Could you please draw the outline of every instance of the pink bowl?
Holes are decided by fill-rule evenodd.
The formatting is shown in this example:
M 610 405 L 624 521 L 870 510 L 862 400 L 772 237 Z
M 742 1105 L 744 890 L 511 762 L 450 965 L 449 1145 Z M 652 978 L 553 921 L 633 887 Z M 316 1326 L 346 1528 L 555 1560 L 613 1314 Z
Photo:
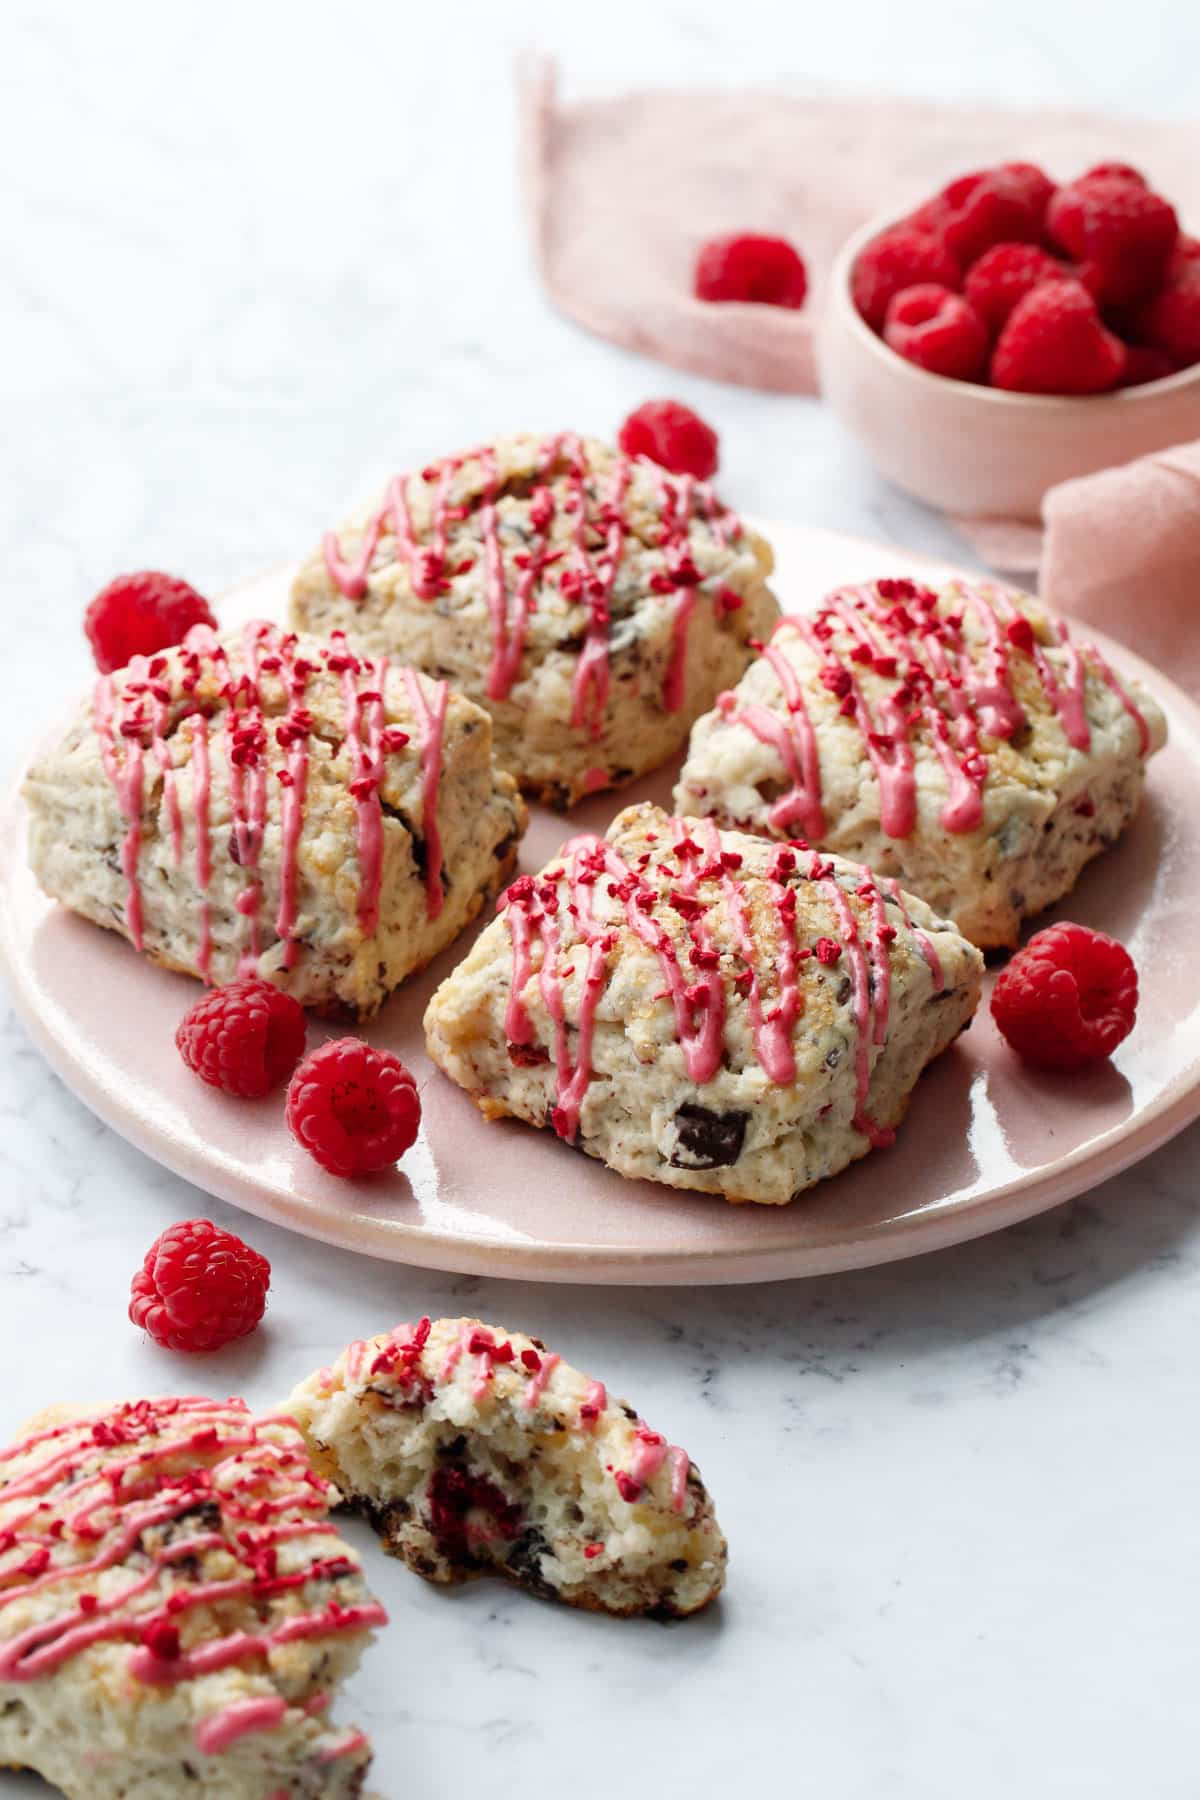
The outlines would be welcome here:
M 897 355 L 863 322 L 850 297 L 850 272 L 864 246 L 898 220 L 888 217 L 868 224 L 846 242 L 836 260 L 817 346 L 821 393 L 882 474 L 908 493 L 946 512 L 1038 520 L 1043 494 L 1058 482 L 1116 465 L 1200 434 L 1200 365 L 1161 380 L 1103 395 L 1072 399 L 1016 394 L 930 375 Z

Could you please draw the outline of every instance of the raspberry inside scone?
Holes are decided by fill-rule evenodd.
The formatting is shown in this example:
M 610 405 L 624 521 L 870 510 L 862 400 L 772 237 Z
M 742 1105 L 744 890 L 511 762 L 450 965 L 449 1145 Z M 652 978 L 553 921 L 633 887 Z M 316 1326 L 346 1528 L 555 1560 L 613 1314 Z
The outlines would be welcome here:
M 921 897 L 983 949 L 1016 944 L 1022 921 L 1068 893 L 1086 862 L 1112 844 L 1134 817 L 1143 792 L 1146 759 L 1166 741 L 1166 721 L 1154 700 L 1035 601 L 992 584 L 956 581 L 937 591 L 912 580 L 887 580 L 835 591 L 815 614 L 782 619 L 760 658 L 695 726 L 674 797 L 678 811 L 782 840 L 801 835 L 815 846 L 862 862 Z
M 371 1753 L 363 1733 L 330 1723 L 329 1704 L 385 1615 L 363 1584 L 356 1556 L 328 1521 L 329 1489 L 314 1471 L 295 1427 L 284 1418 L 254 1418 L 240 1401 L 174 1398 L 131 1402 L 98 1413 L 59 1408 L 37 1417 L 0 1456 L 0 1764 L 32 1768 L 74 1800 L 162 1800 L 185 1793 L 204 1800 L 352 1800 L 361 1793 Z
M 537 1340 L 467 1319 L 426 1320 L 353 1345 L 296 1389 L 286 1405 L 306 1436 L 315 1464 L 379 1530 L 385 1547 L 430 1581 L 450 1582 L 493 1571 L 539 1594 L 590 1610 L 671 1618 L 697 1611 L 713 1600 L 723 1584 L 727 1549 L 703 1483 L 686 1453 L 647 1426 L 632 1408 L 609 1398 L 603 1385 L 574 1370 Z
M 766 583 L 773 563 L 769 547 L 720 504 L 706 484 L 568 432 L 549 437 L 511 436 L 392 480 L 380 499 L 351 516 L 303 565 L 293 586 L 292 621 L 308 632 L 344 631 L 352 645 L 373 656 L 394 655 L 450 682 L 492 714 L 497 759 L 531 794 L 562 806 L 657 767 L 682 747 L 692 722 L 747 666 L 751 640 L 770 631 L 779 609 Z
M 30 861 L 44 890 L 77 913 L 121 934 L 159 963 L 221 983 L 254 973 L 275 982 L 308 1007 L 370 1016 L 399 982 L 453 940 L 512 867 L 526 812 L 510 776 L 494 767 L 488 715 L 438 681 L 380 659 L 355 656 L 337 636 L 325 643 L 258 622 L 223 637 L 199 626 L 180 645 L 101 678 L 62 743 L 32 767 L 23 790 L 31 812 Z
M 620 813 L 605 838 L 576 837 L 536 876 L 521 876 L 500 899 L 501 913 L 431 999 L 424 1021 L 429 1054 L 490 1119 L 509 1115 L 543 1127 L 626 1175 L 777 1205 L 893 1137 L 921 1070 L 968 1024 L 978 1003 L 983 959 L 946 920 L 860 865 L 718 829 L 710 820 L 673 818 L 645 804 Z

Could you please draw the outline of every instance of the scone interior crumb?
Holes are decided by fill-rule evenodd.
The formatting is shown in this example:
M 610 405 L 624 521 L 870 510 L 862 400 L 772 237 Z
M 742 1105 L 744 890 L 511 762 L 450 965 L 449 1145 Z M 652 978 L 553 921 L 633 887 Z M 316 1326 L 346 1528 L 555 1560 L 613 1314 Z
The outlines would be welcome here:
M 293 1393 L 287 1405 L 307 1437 L 315 1462 L 348 1500 L 378 1526 L 386 1546 L 426 1578 L 444 1583 L 493 1570 L 542 1595 L 588 1609 L 671 1617 L 695 1611 L 710 1602 L 722 1586 L 726 1551 L 705 1487 L 686 1453 L 646 1425 L 632 1408 L 609 1398 L 603 1385 L 572 1369 L 538 1340 L 467 1319 L 426 1320 L 348 1347 L 332 1368 L 320 1370 Z

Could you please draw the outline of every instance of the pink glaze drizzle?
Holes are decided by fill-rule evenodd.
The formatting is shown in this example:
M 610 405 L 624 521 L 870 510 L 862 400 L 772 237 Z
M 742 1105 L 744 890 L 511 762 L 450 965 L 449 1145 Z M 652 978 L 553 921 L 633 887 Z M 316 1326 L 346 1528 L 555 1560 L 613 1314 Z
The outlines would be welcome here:
M 195 1609 L 245 1599 L 261 1616 L 270 1597 L 357 1572 L 341 1550 L 327 1516 L 327 1487 L 311 1470 L 299 1433 L 289 1419 L 252 1417 L 242 1402 L 184 1398 L 129 1403 L 105 1415 L 47 1428 L 0 1452 L 0 1466 L 33 1459 L 0 1490 L 0 1608 L 57 1586 L 71 1584 L 61 1611 L 21 1630 L 0 1646 L 0 1681 L 30 1681 L 46 1675 L 96 1642 L 130 1643 L 129 1674 L 136 1680 L 163 1686 L 267 1654 L 279 1644 L 383 1624 L 387 1616 L 374 1601 L 343 1607 L 335 1601 L 285 1618 L 271 1630 L 212 1637 L 182 1648 L 178 1628 Z M 200 1724 L 196 1742 L 214 1754 L 246 1730 L 270 1728 L 266 1714 L 234 1707 Z M 162 1574 L 209 1550 L 225 1551 L 244 1572 L 218 1580 L 189 1579 L 166 1589 Z M 211 1506 L 217 1509 L 221 1529 L 206 1525 L 151 1550 L 143 1534 Z M 326 1555 L 314 1544 L 306 1562 L 288 1574 L 277 1567 L 277 1548 L 286 1541 L 334 1538 Z M 103 1594 L 79 1589 L 79 1583 L 132 1562 L 125 1585 Z
M 850 966 L 855 1037 L 856 1106 L 854 1124 L 876 1149 L 894 1143 L 894 1131 L 876 1124 L 866 1111 L 871 1069 L 870 1048 L 886 1041 L 890 995 L 890 961 L 887 941 L 881 937 L 881 928 L 895 933 L 886 923 L 884 909 L 872 880 L 867 876 L 857 890 L 859 896 L 867 899 L 872 909 L 872 933 L 864 947 L 858 924 L 845 892 L 833 873 L 833 865 L 813 854 L 808 878 L 819 886 L 831 902 L 838 923 L 841 946 Z
M 348 787 L 355 803 L 357 842 L 360 871 L 358 918 L 364 932 L 373 932 L 378 924 L 382 882 L 383 829 L 381 789 L 384 772 L 384 694 L 389 666 L 386 657 L 376 663 L 350 655 L 343 633 L 332 633 L 331 643 L 342 684 L 346 739 L 354 770 Z
M 888 877 L 883 883 L 899 910 L 906 927 L 916 939 L 919 949 L 930 970 L 934 994 L 942 992 L 945 986 L 943 969 L 935 946 L 930 936 L 913 921 L 906 907 L 903 894 L 898 879 Z
M 777 754 L 789 783 L 788 791 L 768 807 L 767 823 L 781 837 L 800 825 L 808 839 L 819 839 L 825 832 L 817 743 L 799 675 L 787 657 L 778 633 L 786 628 L 800 637 L 819 661 L 819 681 L 837 699 L 839 712 L 857 725 L 879 789 L 882 830 L 896 840 L 909 836 L 916 825 L 917 799 L 912 732 L 922 726 L 944 773 L 947 791 L 940 817 L 945 830 L 963 834 L 980 828 L 989 765 L 980 734 L 1005 741 L 1027 726 L 1027 715 L 1013 687 L 1014 656 L 1035 673 L 1072 747 L 1085 750 L 1091 742 L 1085 702 L 1089 667 L 1111 687 L 1138 728 L 1141 753 L 1149 748 L 1149 734 L 1143 716 L 1094 645 L 1077 650 L 1064 621 L 1049 621 L 1043 629 L 1051 648 L 1062 652 L 1064 667 L 1057 669 L 1031 624 L 1005 591 L 991 584 L 959 582 L 951 593 L 962 601 L 962 611 L 945 611 L 933 590 L 908 580 L 893 580 L 835 591 L 815 615 L 783 618 L 764 654 L 781 686 L 788 716 L 726 693 L 717 699 L 724 718 L 742 725 Z M 973 648 L 963 633 L 968 608 L 983 630 L 983 648 Z M 869 701 L 859 676 L 864 670 L 890 684 Z
M 688 821 L 670 820 L 675 867 L 660 861 L 655 872 L 669 877 L 664 889 L 648 880 L 649 852 L 631 869 L 612 845 L 593 837 L 576 838 L 563 848 L 561 865 L 516 880 L 500 899 L 513 950 L 505 1019 L 510 1055 L 517 1064 L 544 1061 L 524 996 L 534 973 L 533 946 L 539 942 L 538 990 L 552 1026 L 556 1079 L 555 1130 L 569 1142 L 575 1138 L 591 1074 L 592 1033 L 617 929 L 596 919 L 593 897 L 597 881 L 621 907 L 625 924 L 656 954 L 666 984 L 658 998 L 671 1000 L 687 1072 L 699 1086 L 713 1079 L 724 1051 L 726 996 L 721 953 L 712 930 L 716 897 L 702 893 L 700 883 L 716 883 L 734 947 L 744 967 L 733 979 L 747 997 L 756 1055 L 769 1080 L 784 1085 L 795 1077 L 794 1033 L 804 1005 L 797 971 L 810 952 L 795 944 L 797 852 L 790 846 L 778 846 L 771 856 L 763 885 L 775 923 L 775 939 L 768 953 L 751 927 L 748 890 L 737 874 L 742 858 L 724 850 L 712 822 L 701 823 L 701 843 L 690 837 Z M 892 1142 L 894 1134 L 871 1121 L 867 1109 L 872 1047 L 886 1042 L 890 1008 L 890 946 L 896 935 L 875 882 L 865 875 L 856 891 L 866 910 L 866 938 L 832 867 L 814 855 L 806 875 L 829 899 L 850 971 L 855 1032 L 856 1126 L 876 1147 Z M 564 981 L 582 976 L 573 1053 L 566 1018 Z M 653 915 L 664 903 L 682 918 L 676 937 Z M 777 996 L 769 1006 L 764 998 L 767 967 Z M 922 953 L 938 963 L 931 942 L 921 933 Z M 581 944 L 587 958 L 581 971 L 575 952 Z
M 633 1500 L 638 1496 L 632 1490 L 644 1488 L 666 1463 L 670 1462 L 670 1492 L 674 1511 L 683 1512 L 690 1461 L 686 1452 L 678 1446 L 670 1445 L 663 1435 L 652 1430 L 640 1419 L 634 1433 L 634 1442 L 625 1481 L 619 1483 L 624 1499 Z
M 598 1381 L 591 1381 L 580 1409 L 581 1423 L 590 1429 L 594 1429 L 602 1412 L 606 1409 L 608 1403 L 605 1385 Z
M 196 627 L 177 651 L 150 660 L 135 658 L 122 685 L 102 676 L 94 689 L 93 720 L 105 773 L 115 789 L 126 826 L 121 863 L 127 886 L 126 923 L 136 949 L 144 947 L 144 911 L 139 873 L 147 750 L 160 768 L 174 861 L 182 862 L 184 831 L 168 735 L 173 715 L 186 722 L 190 741 L 199 917 L 197 966 L 206 980 L 211 979 L 212 934 L 208 894 L 212 876 L 212 733 L 196 689 L 207 676 L 224 711 L 221 739 L 226 760 L 231 823 L 228 852 L 246 877 L 234 903 L 246 923 L 240 969 L 252 972 L 261 952 L 260 921 L 262 882 L 259 865 L 269 813 L 270 735 L 283 753 L 283 765 L 274 771 L 280 788 L 280 892 L 274 932 L 284 945 L 283 967 L 293 968 L 301 949 L 296 934 L 299 851 L 304 827 L 313 722 L 307 699 L 312 678 L 325 671 L 341 679 L 350 770 L 348 784 L 355 803 L 360 871 L 358 914 L 365 930 L 374 930 L 379 914 L 382 861 L 382 786 L 386 758 L 409 743 L 407 733 L 387 725 L 384 695 L 388 663 L 359 662 L 338 633 L 317 659 L 301 655 L 296 636 L 253 621 L 242 634 L 240 672 L 233 673 L 225 648 L 210 628 Z M 431 707 L 420 695 L 420 758 L 426 806 L 436 812 L 445 707 L 444 683 Z M 441 909 L 440 850 L 435 818 L 430 856 L 439 866 L 426 881 L 430 917 Z M 263 682 L 268 675 L 281 683 L 287 701 L 282 718 L 266 713 Z
M 634 467 L 626 457 L 615 456 L 606 489 L 589 510 L 588 484 L 593 472 L 579 436 L 565 432 L 543 440 L 535 455 L 528 518 L 530 537 L 511 554 L 512 578 L 505 564 L 498 509 L 502 493 L 493 447 L 445 460 L 420 472 L 421 482 L 436 484 L 428 548 L 416 538 L 408 497 L 413 475 L 396 476 L 388 485 L 381 505 L 367 523 L 353 558 L 343 557 L 337 533 L 326 533 L 322 546 L 326 575 L 343 596 L 357 602 L 368 597 L 371 566 L 382 536 L 390 531 L 395 541 L 394 561 L 406 567 L 414 596 L 429 602 L 451 587 L 453 577 L 474 568 L 475 549 L 454 567 L 449 563 L 448 528 L 476 515 L 484 592 L 492 633 L 486 692 L 492 700 L 507 700 L 519 675 L 540 583 L 555 564 L 560 595 L 586 611 L 584 639 L 572 683 L 572 726 L 600 737 L 608 699 L 612 595 L 631 527 L 625 507 Z M 655 467 L 664 516 L 660 536 L 667 567 L 652 580 L 653 591 L 674 600 L 670 649 L 661 692 L 665 710 L 676 711 L 684 704 L 689 625 L 704 581 L 690 553 L 690 523 L 698 513 L 721 548 L 740 536 L 740 521 L 723 509 L 708 486 L 687 476 L 671 477 Z M 472 457 L 481 465 L 478 493 L 452 507 L 449 496 L 454 477 Z M 715 605 L 731 608 L 738 600 L 715 579 L 710 585 Z M 566 495 L 558 505 L 551 485 L 559 475 L 565 479 Z M 558 543 L 550 541 L 556 521 L 564 524 Z
M 531 1411 L 535 1408 L 543 1393 L 555 1368 L 559 1365 L 561 1359 L 557 1353 L 541 1353 L 540 1364 L 533 1370 L 522 1399 L 522 1404 L 525 1410 Z
M 288 1705 L 281 1697 L 264 1696 L 231 1703 L 219 1712 L 199 1722 L 194 1728 L 193 1739 L 197 1749 L 203 1754 L 218 1755 L 246 1735 L 273 1730 L 284 1721 Z
M 402 672 L 411 705 L 417 718 L 420 734 L 420 763 L 422 774 L 422 826 L 425 842 L 427 909 L 430 919 L 440 915 L 444 898 L 441 874 L 442 846 L 437 817 L 444 727 L 448 697 L 448 687 L 445 681 L 434 681 L 432 705 L 425 693 L 421 678 L 413 669 L 405 668 Z

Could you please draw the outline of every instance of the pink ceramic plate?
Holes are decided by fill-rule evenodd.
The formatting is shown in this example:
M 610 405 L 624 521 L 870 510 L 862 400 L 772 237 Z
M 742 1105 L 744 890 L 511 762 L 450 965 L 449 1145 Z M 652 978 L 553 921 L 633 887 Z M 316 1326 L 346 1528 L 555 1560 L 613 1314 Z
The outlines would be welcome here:
M 922 1080 L 895 1149 L 874 1154 L 788 1208 L 754 1208 L 625 1180 L 552 1138 L 514 1123 L 487 1124 L 424 1055 L 419 1021 L 427 998 L 465 949 L 462 942 L 394 997 L 368 1035 L 398 1052 L 418 1073 L 425 1104 L 421 1138 L 395 1175 L 354 1186 L 326 1176 L 289 1140 L 279 1100 L 237 1103 L 196 1082 L 173 1051 L 173 1031 L 197 987 L 141 961 L 122 941 L 60 911 L 41 896 L 23 864 L 24 818 L 17 798 L 6 807 L 0 875 L 0 948 L 17 1007 L 49 1061 L 88 1106 L 142 1149 L 196 1184 L 264 1218 L 339 1245 L 402 1262 L 462 1272 L 573 1282 L 656 1283 L 731 1282 L 813 1274 L 894 1259 L 989 1232 L 1056 1205 L 1143 1157 L 1200 1114 L 1200 961 L 1193 952 L 1195 894 L 1200 891 L 1200 823 L 1194 802 L 1200 771 L 1200 710 L 1166 679 L 1116 647 L 1111 653 L 1154 688 L 1169 717 L 1171 744 L 1153 763 L 1147 802 L 1136 825 L 1116 849 L 1090 867 L 1064 912 L 1113 933 L 1130 947 L 1141 972 L 1142 1004 L 1138 1027 L 1110 1065 L 1070 1079 L 1027 1073 L 999 1040 L 984 1006 L 971 1031 Z M 810 530 L 766 525 L 779 554 L 779 593 L 789 609 L 811 606 L 834 584 L 886 574 L 946 572 L 888 548 Z M 669 799 L 673 768 L 618 796 L 603 795 L 564 818 L 536 809 L 521 864 L 535 869 L 571 830 L 602 829 L 618 806 L 637 798 Z M 289 577 L 283 571 L 236 591 L 225 605 L 228 620 L 281 613 Z

